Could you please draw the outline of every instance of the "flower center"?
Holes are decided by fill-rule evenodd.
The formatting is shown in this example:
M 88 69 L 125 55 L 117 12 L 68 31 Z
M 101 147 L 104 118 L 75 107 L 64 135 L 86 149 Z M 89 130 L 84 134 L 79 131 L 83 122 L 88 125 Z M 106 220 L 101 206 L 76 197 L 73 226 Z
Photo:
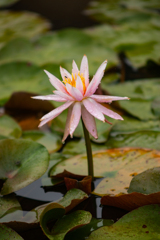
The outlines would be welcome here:
M 85 78 L 83 77 L 83 73 L 78 72 L 78 74 L 79 75 L 75 74 L 75 77 L 72 72 L 72 78 L 67 78 L 66 76 L 63 82 L 66 84 L 67 83 L 76 88 L 76 84 L 77 76 L 78 76 L 79 76 L 82 82 L 84 94 L 86 90 L 85 82 Z

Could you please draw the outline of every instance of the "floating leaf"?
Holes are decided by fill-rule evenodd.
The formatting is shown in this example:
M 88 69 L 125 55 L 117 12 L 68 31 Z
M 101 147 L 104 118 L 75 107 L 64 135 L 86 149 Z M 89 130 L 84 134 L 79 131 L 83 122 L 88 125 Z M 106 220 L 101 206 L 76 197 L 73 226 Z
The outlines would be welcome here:
M 33 130 L 35 131 L 27 131 L 23 132 L 22 138 L 25 139 L 29 139 L 37 142 L 45 146 L 49 152 L 49 153 L 58 151 L 62 146 L 61 138 L 58 134 L 54 133 L 55 134 L 51 133 L 47 133 L 39 131 Z
M 94 175 L 98 177 L 102 176 L 105 177 L 99 184 L 94 191 L 94 193 L 101 196 L 107 194 L 113 195 L 117 195 L 121 193 L 126 193 L 129 186 L 131 180 L 134 175 L 153 167 L 157 167 L 160 163 L 160 152 L 154 150 L 135 148 L 129 148 L 124 148 L 103 150 L 97 152 L 93 152 L 94 166 Z M 86 155 L 79 155 L 59 163 L 52 169 L 55 177 L 57 174 L 59 177 L 64 170 L 69 172 L 78 176 L 87 175 L 87 159 Z
M 73 189 L 69 190 L 62 200 L 61 200 L 57 203 L 53 203 L 47 204 L 47 206 L 41 210 L 40 210 L 39 214 L 41 214 L 40 217 L 40 224 L 42 229 L 49 239 L 53 239 L 52 236 L 52 234 L 47 227 L 47 223 L 52 220 L 56 220 L 60 218 L 66 213 L 72 209 L 78 204 L 82 201 L 86 199 L 88 196 L 82 191 L 78 189 Z
M 123 209 L 129 211 L 130 211 L 143 206 L 153 204 L 160 204 L 160 192 L 149 194 L 144 194 L 136 192 L 133 192 L 133 193 L 118 195 L 120 196 L 112 196 L 106 195 L 101 198 L 101 204 L 104 205 L 111 206 Z
M 116 136 L 110 137 L 106 144 L 108 148 L 116 148 L 129 146 L 130 147 L 138 147 L 154 149 L 160 150 L 160 144 L 159 146 L 160 136 L 160 130 L 151 131 L 147 130 L 149 131 L 139 131 L 132 133 L 125 134 L 121 133 L 122 134 L 116 134 Z
M 23 240 L 23 239 L 20 235 L 10 228 L 4 225 L 5 224 L 0 224 L 0 230 L 1 236 L 1 240 L 12 239 L 19 240 Z
M 152 103 L 151 107 L 153 112 L 156 116 L 160 117 L 160 97 L 157 97 L 157 99 L 156 97 Z
M 155 168 L 149 169 L 135 176 L 132 180 L 129 187 L 128 192 L 129 193 L 135 192 L 139 192 L 145 194 L 149 194 L 153 193 L 160 192 L 160 167 Z
M 0 5 L 0 7 L 4 7 L 9 6 L 19 1 L 20 0 L 1 0 Z
M 75 229 L 76 228 L 78 228 L 89 223 L 92 217 L 91 213 L 83 210 L 80 210 L 76 211 L 71 213 L 71 214 L 63 216 L 62 218 L 57 221 L 53 227 L 51 233 L 51 237 L 50 235 L 49 239 L 56 240 L 63 240 L 66 234 L 71 231 Z
M 5 180 L 1 192 L 2 196 L 18 190 L 28 185 L 42 176 L 47 169 L 48 165 L 48 152 L 46 148 L 40 144 L 32 141 L 19 139 L 19 140 L 10 139 L 0 140 L 0 179 Z
M 17 207 L 15 208 L 19 208 L 21 207 L 19 202 L 18 201 L 15 196 L 11 195 L 10 196 L 6 196 L 0 197 L 0 207 L 1 205 L 0 212 L 0 217 L 4 215 L 8 210 Z
M 127 112 L 133 116 L 139 118 L 137 119 L 146 120 L 150 120 L 157 119 L 157 117 L 152 113 L 151 108 L 151 101 L 143 100 L 131 100 L 128 102 L 129 101 L 125 101 L 125 103 L 120 103 L 121 108 L 125 110 Z
M 16 121 L 14 119 L 7 115 L 4 115 L 0 117 L 0 135 L 7 136 L 5 137 L 10 137 L 19 138 L 21 135 L 22 131 L 20 127 Z
M 1 11 L 0 14 L 0 20 L 1 18 L 0 26 L 1 30 L 0 39 L 0 48 L 3 46 L 10 40 L 21 36 L 31 38 L 36 36 L 44 32 L 49 29 L 50 25 L 48 21 L 44 19 L 37 14 L 29 12 L 17 12 L 5 11 Z
M 86 225 L 77 229 L 73 230 L 73 231 L 68 233 L 65 238 L 65 240 L 75 239 L 78 240 L 83 240 L 90 235 L 90 233 L 99 228 L 103 226 L 109 226 L 113 224 L 114 223 L 113 220 L 103 219 L 98 219 L 92 218 L 89 224 Z
M 160 216 L 159 211 L 160 213 L 160 206 L 158 205 L 149 205 L 137 209 L 125 215 L 112 225 L 103 227 L 97 230 L 92 233 L 91 234 L 88 239 L 91 240 L 97 240 L 97 239 L 101 240 L 114 239 L 118 240 L 123 239 L 123 240 L 134 239 L 142 239 L 146 240 L 159 239 L 160 232 L 159 228 Z
M 62 151 L 63 155 L 67 158 L 69 158 L 76 155 L 81 154 L 86 152 L 85 140 L 83 139 L 79 139 L 81 140 L 76 140 L 68 142 L 64 147 Z M 104 149 L 105 148 L 104 145 L 96 144 L 92 142 L 91 143 L 92 149 L 93 151 L 100 150 Z
M 125 121 L 117 121 L 112 128 L 110 135 L 113 137 L 119 134 L 133 133 L 134 132 L 145 130 L 155 130 L 159 129 L 160 131 L 160 124 L 159 120 L 158 120 L 140 121 L 140 120 L 130 117 L 123 116 L 124 120 Z
M 70 73 L 71 71 L 71 61 L 75 60 L 79 67 L 80 66 L 80 62 L 83 55 L 86 54 L 89 60 L 90 64 L 90 75 L 93 76 L 101 63 L 107 58 L 110 59 L 109 66 L 112 66 L 118 63 L 118 60 L 114 51 L 106 46 L 105 48 L 102 46 L 93 38 L 86 33 L 81 30 L 75 29 L 64 29 L 57 32 L 51 33 L 51 32 L 45 35 L 40 36 L 34 43 L 29 42 L 29 40 L 25 39 L 16 39 L 10 42 L 1 50 L 0 55 L 0 62 L 3 63 L 16 60 L 19 61 L 30 61 L 38 65 L 43 65 L 49 63 L 63 64 L 63 67 L 67 68 Z
M 44 73 L 43 70 L 35 65 L 27 63 L 28 62 L 13 62 L 15 63 L 11 63 L 5 64 L 0 66 L 0 74 L 1 76 L 0 81 L 1 87 L 0 106 L 1 106 L 5 104 L 11 95 L 14 91 L 26 91 L 36 93 L 34 92 L 45 94 L 49 94 L 52 92 L 52 88 L 50 83 Z
M 129 81 L 124 83 L 120 83 L 113 85 L 106 85 L 107 91 L 108 91 L 113 95 L 125 96 L 126 95 L 130 98 L 134 100 L 146 100 L 151 101 L 155 98 L 159 96 L 160 88 L 160 80 L 158 79 L 154 79 L 150 78 L 152 79 L 146 79 L 133 81 Z M 123 101 L 119 102 L 122 103 L 122 102 Z M 103 81 L 102 82 L 103 84 Z
M 54 179 L 50 177 L 48 176 L 50 176 L 50 172 L 53 166 L 54 166 L 58 163 L 66 159 L 62 154 L 63 153 L 59 153 L 55 152 L 57 153 L 51 153 L 50 155 L 50 159 L 48 168 L 44 175 L 41 178 L 42 185 L 43 187 L 46 186 L 51 186 L 55 185 L 64 181 L 63 179 Z

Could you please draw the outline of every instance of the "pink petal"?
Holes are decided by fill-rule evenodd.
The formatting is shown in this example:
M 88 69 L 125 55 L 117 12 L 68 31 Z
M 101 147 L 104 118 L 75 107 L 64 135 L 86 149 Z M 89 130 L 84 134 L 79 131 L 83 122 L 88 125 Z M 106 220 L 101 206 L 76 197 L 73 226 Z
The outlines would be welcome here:
M 74 98 L 67 93 L 65 93 L 58 91 L 54 91 L 55 95 L 61 96 L 61 97 L 66 99 L 66 101 L 71 100 L 72 101 L 76 100 Z
M 89 97 L 97 101 L 98 102 L 110 102 L 120 100 L 129 100 L 129 98 L 127 97 L 121 97 L 113 96 L 99 95 L 94 95 L 96 94 L 92 95 Z
M 84 124 L 88 131 L 93 137 L 97 139 L 98 137 L 96 125 L 95 118 L 87 111 L 83 105 L 82 106 L 82 117 Z
M 75 78 L 75 74 L 77 77 L 79 70 L 76 63 L 74 62 L 76 61 L 73 61 L 72 66 L 72 72 Z
M 86 55 L 84 55 L 82 59 L 80 70 L 80 73 L 83 73 L 83 75 L 85 79 L 85 86 L 88 87 L 89 83 L 89 73 L 88 60 Z
M 89 99 L 84 99 L 82 102 L 88 112 L 95 117 L 100 120 L 104 122 L 105 122 L 105 119 L 103 113 L 97 108 L 95 104 L 96 102 L 92 99 L 87 98 Z
M 64 144 L 64 142 L 68 136 L 70 132 L 70 126 L 69 128 L 70 124 L 71 114 L 72 113 L 73 105 L 71 105 L 68 109 L 67 119 L 66 122 L 65 129 L 62 141 Z
M 66 88 L 69 94 L 78 101 L 81 101 L 83 98 L 83 96 L 81 92 L 76 88 L 71 86 L 70 84 L 66 83 Z
M 56 89 L 63 92 L 66 92 L 65 86 L 60 80 L 50 73 L 48 71 L 44 70 L 45 72 L 48 76 L 51 83 L 55 88 Z
M 50 118 L 53 119 L 56 117 L 67 108 L 74 102 L 72 101 L 68 101 L 62 105 L 59 107 L 58 107 L 42 117 L 41 120 L 50 119 Z
M 65 80 L 65 78 L 69 78 L 72 79 L 72 77 L 70 73 L 65 69 L 61 67 L 60 68 L 60 72 L 63 80 Z
M 78 125 L 81 115 L 81 104 L 80 102 L 76 102 L 73 106 L 73 107 L 70 119 L 70 124 L 69 129 L 70 127 L 70 133 L 71 137 L 73 137 L 73 133 Z
M 95 104 L 98 109 L 104 114 L 112 118 L 120 120 L 123 120 L 123 118 L 118 114 L 107 108 L 96 102 Z
M 76 88 L 83 94 L 84 94 L 83 85 L 83 84 L 80 77 L 78 75 L 76 82 Z
M 92 95 L 96 90 L 98 88 L 98 84 L 99 85 L 102 78 L 104 74 L 104 70 L 105 70 L 107 64 L 107 60 L 105 61 L 104 61 L 98 69 L 95 75 L 92 80 L 89 84 L 85 94 L 85 97 Z
M 46 100 L 51 100 L 60 102 L 64 102 L 68 101 L 64 98 L 56 95 L 51 94 L 53 95 L 39 96 L 35 96 L 31 98 L 35 99 Z

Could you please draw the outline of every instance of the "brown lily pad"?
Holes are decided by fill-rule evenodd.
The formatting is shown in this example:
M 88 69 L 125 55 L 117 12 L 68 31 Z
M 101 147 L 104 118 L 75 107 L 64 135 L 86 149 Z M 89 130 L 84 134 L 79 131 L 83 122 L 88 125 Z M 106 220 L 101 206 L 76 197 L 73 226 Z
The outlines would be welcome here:
M 101 202 L 102 205 L 105 205 L 117 207 L 123 209 L 130 211 L 143 206 L 153 204 L 160 204 L 160 192 L 149 194 L 144 194 L 136 192 L 133 192 L 133 193 L 121 195 L 119 196 L 111 196 L 107 195 L 102 197 Z

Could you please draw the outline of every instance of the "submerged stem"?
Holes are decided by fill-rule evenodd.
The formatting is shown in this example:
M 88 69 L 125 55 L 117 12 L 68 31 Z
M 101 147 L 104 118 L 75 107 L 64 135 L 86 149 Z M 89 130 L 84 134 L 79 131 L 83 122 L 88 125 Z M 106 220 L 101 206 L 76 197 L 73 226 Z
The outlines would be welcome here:
M 91 175 L 93 179 L 94 176 L 93 163 L 93 161 L 92 151 L 91 144 L 89 134 L 89 133 L 86 128 L 82 119 L 83 130 L 84 132 L 85 142 L 87 155 L 88 165 L 88 174 L 90 177 Z

